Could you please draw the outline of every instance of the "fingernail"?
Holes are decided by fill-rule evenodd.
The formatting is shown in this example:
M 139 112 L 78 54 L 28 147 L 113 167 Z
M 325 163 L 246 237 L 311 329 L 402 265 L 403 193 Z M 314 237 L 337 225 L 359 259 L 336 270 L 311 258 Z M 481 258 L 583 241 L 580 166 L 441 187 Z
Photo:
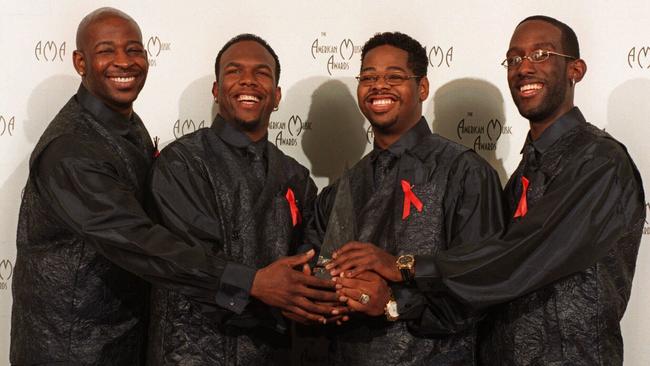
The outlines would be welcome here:
M 335 288 L 337 289 L 341 289 L 344 287 L 340 284 L 336 284 Z
M 345 302 L 349 299 L 347 297 L 343 296 L 342 295 L 339 299 L 340 302 Z
M 339 313 L 339 311 L 335 309 L 336 310 L 332 310 L 332 314 L 334 315 L 338 315 Z
M 344 272 L 341 272 L 340 275 L 341 278 L 345 277 L 344 274 Z
M 322 318 L 321 321 L 323 324 L 327 324 L 327 320 L 324 318 Z

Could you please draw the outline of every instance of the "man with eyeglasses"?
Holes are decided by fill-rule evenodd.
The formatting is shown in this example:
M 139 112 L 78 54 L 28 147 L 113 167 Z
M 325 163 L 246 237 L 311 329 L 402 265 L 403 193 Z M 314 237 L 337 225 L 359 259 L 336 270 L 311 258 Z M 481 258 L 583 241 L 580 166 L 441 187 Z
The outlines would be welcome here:
M 586 64 L 580 57 L 577 37 L 571 28 L 558 20 L 544 16 L 534 16 L 525 19 L 515 28 L 505 62 L 511 94 L 520 114 L 530 121 L 530 131 L 523 149 L 523 159 L 505 187 L 509 225 L 503 233 L 484 242 L 467 243 L 429 257 L 419 256 L 415 258 L 417 285 L 421 291 L 453 297 L 477 310 L 493 306 L 479 330 L 479 358 L 482 365 L 622 365 L 623 346 L 619 324 L 629 299 L 637 254 L 645 218 L 644 195 L 640 176 L 625 147 L 605 132 L 588 123 L 573 102 L 575 85 L 585 76 Z M 436 328 L 431 326 L 429 335 L 436 336 Z
M 338 202 L 349 195 L 356 224 L 354 240 L 334 252 L 334 262 L 325 267 L 335 279 L 340 297 L 353 312 L 342 326 L 335 329 L 330 363 L 337 365 L 473 365 L 475 357 L 475 319 L 460 302 L 449 296 L 431 296 L 417 288 L 414 255 L 431 255 L 464 242 L 480 241 L 499 231 L 503 226 L 500 182 L 494 170 L 473 151 L 431 132 L 427 121 L 422 115 L 422 103 L 429 94 L 426 51 L 417 41 L 403 33 L 378 33 L 364 45 L 357 94 L 359 107 L 371 124 L 374 135 L 374 149 L 331 186 L 324 189 L 317 199 L 312 230 L 313 242 L 322 243 L 326 231 L 338 229 L 329 226 L 331 215 L 339 214 Z M 374 268 L 350 279 L 340 277 L 341 271 L 333 268 L 336 261 L 350 265 L 344 268 L 361 271 L 372 263 Z M 423 337 L 433 325 L 440 330 L 435 337 Z

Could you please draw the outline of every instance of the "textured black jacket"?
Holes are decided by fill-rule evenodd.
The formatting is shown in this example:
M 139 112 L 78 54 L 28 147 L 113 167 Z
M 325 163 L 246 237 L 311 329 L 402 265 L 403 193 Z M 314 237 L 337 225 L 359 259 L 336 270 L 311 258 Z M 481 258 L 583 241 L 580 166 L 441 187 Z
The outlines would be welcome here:
M 623 364 L 623 343 L 619 326 L 629 299 L 645 214 L 643 189 L 639 174 L 623 145 L 604 132 L 586 122 L 576 107 L 546 130 L 539 140 L 527 142 L 524 159 L 508 183 L 505 190 L 512 218 L 521 196 L 521 174 L 531 180 L 527 195 L 529 217 L 515 220 L 511 225 L 511 230 L 529 220 L 535 221 L 537 216 L 550 216 L 549 212 L 540 212 L 535 209 L 542 203 L 560 208 L 555 219 L 564 221 L 570 225 L 554 225 L 543 230 L 545 240 L 555 240 L 558 244 L 553 251 L 530 255 L 526 267 L 549 279 L 560 274 L 556 266 L 569 275 L 493 309 L 481 328 L 481 363 L 485 365 L 504 366 L 545 365 L 595 365 L 610 366 Z M 533 243 L 545 243 L 531 229 L 529 241 Z M 532 289 L 523 284 L 511 293 L 528 292 Z M 537 275 L 530 275 L 527 282 L 529 286 L 537 282 Z M 550 259 L 548 266 L 534 257 Z M 579 208 L 585 205 L 593 205 L 586 213 Z M 533 144 L 535 151 L 528 149 Z M 531 160 L 529 154 L 535 155 Z
M 253 173 L 245 149 L 251 143 L 245 135 L 219 117 L 210 128 L 205 128 L 177 140 L 163 150 L 152 171 L 151 189 L 156 207 L 165 226 L 186 240 L 214 254 L 225 269 L 220 278 L 220 289 L 217 294 L 217 306 L 212 306 L 189 298 L 177 292 L 155 287 L 152 299 L 152 316 L 148 363 L 153 366 L 172 365 L 240 365 L 287 364 L 289 342 L 287 328 L 279 312 L 250 297 L 249 293 L 256 270 L 268 265 L 279 258 L 297 252 L 302 241 L 302 222 L 309 219 L 316 188 L 307 169 L 283 153 L 274 144 L 264 141 L 268 168 L 263 187 Z M 291 205 L 299 210 L 299 215 L 292 216 Z
M 378 188 L 374 188 L 373 176 L 374 162 L 380 150 L 376 149 L 347 172 L 343 178 L 350 181 L 357 226 L 357 240 L 372 243 L 394 254 L 432 255 L 465 242 L 478 242 L 500 231 L 503 226 L 500 183 L 494 170 L 474 152 L 431 132 L 424 117 L 416 125 L 387 149 L 396 156 L 396 161 Z M 471 314 L 463 304 L 443 294 L 434 296 L 413 286 L 391 284 L 397 301 L 400 320 L 390 323 L 384 316 L 374 317 L 353 316 L 349 323 L 336 328 L 331 347 L 331 365 L 475 365 L 476 344 L 475 329 L 476 314 Z M 337 188 L 337 183 L 323 191 L 317 199 L 314 224 L 310 226 L 317 234 L 313 242 L 322 241 Z M 421 212 L 412 206 L 409 216 L 403 220 L 404 195 L 401 180 L 407 181 L 412 187 L 412 191 L 424 205 Z
M 216 303 L 219 270 L 210 253 L 182 241 L 151 221 L 143 208 L 147 179 L 154 152 L 150 137 L 136 114 L 130 121 L 110 109 L 80 86 L 79 92 L 64 106 L 45 131 L 31 155 L 29 176 L 22 199 L 17 236 L 17 254 L 13 286 L 13 298 L 10 361 L 15 364 L 54 363 L 81 365 L 138 365 L 144 362 L 149 297 L 149 286 L 138 277 L 185 292 L 203 301 Z

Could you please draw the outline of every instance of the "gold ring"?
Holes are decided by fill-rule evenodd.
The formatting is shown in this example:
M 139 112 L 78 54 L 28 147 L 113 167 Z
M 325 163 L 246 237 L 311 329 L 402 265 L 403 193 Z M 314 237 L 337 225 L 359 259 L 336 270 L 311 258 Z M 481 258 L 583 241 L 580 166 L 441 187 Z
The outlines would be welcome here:
M 359 299 L 359 302 L 364 305 L 368 304 L 370 301 L 370 296 L 368 294 L 362 293 Z

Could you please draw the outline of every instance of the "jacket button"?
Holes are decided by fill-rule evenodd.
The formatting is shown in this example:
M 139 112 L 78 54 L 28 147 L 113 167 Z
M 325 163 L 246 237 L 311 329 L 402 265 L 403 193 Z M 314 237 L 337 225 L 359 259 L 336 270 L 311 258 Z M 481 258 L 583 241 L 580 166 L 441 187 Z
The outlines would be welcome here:
M 233 230 L 231 235 L 231 239 L 234 241 L 238 241 L 240 239 L 240 235 L 238 230 Z

